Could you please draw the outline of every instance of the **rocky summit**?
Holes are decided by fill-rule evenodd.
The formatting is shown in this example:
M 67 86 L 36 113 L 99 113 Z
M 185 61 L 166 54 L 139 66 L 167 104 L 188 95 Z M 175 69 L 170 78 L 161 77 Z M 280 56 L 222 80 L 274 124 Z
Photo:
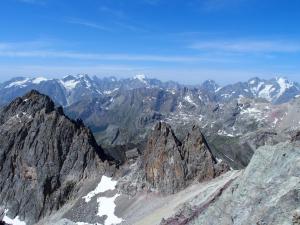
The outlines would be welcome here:
M 52 100 L 47 96 L 43 95 L 36 91 L 32 91 L 22 97 L 18 98 L 1 110 L 0 115 L 0 198 L 1 206 L 7 210 L 10 218 L 14 218 L 17 216 L 22 220 L 29 224 L 33 224 L 42 218 L 58 210 L 67 202 L 75 196 L 82 182 L 89 177 L 94 176 L 98 176 L 104 173 L 104 162 L 106 157 L 102 149 L 97 144 L 90 130 L 84 126 L 81 121 L 73 121 L 64 115 L 62 108 L 56 108 Z
M 163 122 L 159 122 L 155 127 L 148 139 L 144 154 L 144 164 L 146 179 L 154 188 L 156 188 L 165 193 L 174 193 L 184 188 L 192 181 L 196 179 L 200 182 L 211 179 L 223 172 L 230 170 L 225 164 L 223 166 L 218 164 L 217 163 L 208 146 L 199 128 L 194 126 L 188 134 L 182 143 L 178 140 L 170 126 Z

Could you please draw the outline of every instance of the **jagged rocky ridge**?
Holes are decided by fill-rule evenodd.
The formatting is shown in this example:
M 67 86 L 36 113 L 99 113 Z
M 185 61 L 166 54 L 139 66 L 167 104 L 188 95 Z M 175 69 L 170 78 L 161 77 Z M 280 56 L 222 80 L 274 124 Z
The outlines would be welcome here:
M 29 224 L 33 224 L 54 214 L 63 207 L 67 205 L 73 210 L 67 210 L 64 215 L 70 218 L 75 218 L 76 209 L 82 211 L 82 195 L 88 190 L 95 180 L 99 180 L 105 172 L 110 170 L 109 166 L 105 161 L 109 159 L 102 148 L 98 146 L 90 130 L 85 127 L 81 121 L 74 121 L 65 116 L 62 107 L 56 107 L 50 98 L 36 91 L 32 91 L 22 97 L 16 99 L 0 111 L 0 175 L 0 191 L 1 209 L 7 209 L 9 218 L 18 218 Z M 143 189 L 136 189 L 135 194 L 144 189 L 155 190 L 165 194 L 171 194 L 182 190 L 194 181 L 199 182 L 211 179 L 228 170 L 230 168 L 224 164 L 217 163 L 198 127 L 193 127 L 182 143 L 176 137 L 170 126 L 165 123 L 159 122 L 148 139 L 147 146 L 138 160 L 140 167 L 138 168 L 141 178 L 138 184 Z M 91 216 L 90 221 L 98 221 L 96 214 Z M 150 171 L 156 170 L 155 177 L 150 176 Z M 122 172 L 123 168 L 116 172 L 118 178 Z M 92 207 L 89 205 L 83 205 L 85 207 Z
M 64 115 L 62 108 L 56 108 L 52 100 L 47 96 L 43 95 L 36 91 L 32 91 L 22 97 L 16 99 L 6 107 L 1 110 L 0 115 L 0 198 L 1 206 L 8 210 L 8 214 L 12 219 L 18 215 L 21 220 L 25 219 L 28 224 L 32 224 L 42 218 L 57 210 L 67 202 L 74 197 L 85 179 L 92 177 L 97 177 L 102 175 L 105 170 L 105 164 L 103 163 L 107 158 L 102 149 L 97 144 L 90 130 L 84 126 L 81 121 L 73 121 Z
M 196 180 L 200 182 L 211 179 L 230 169 L 226 164 L 218 164 L 211 152 L 199 128 L 199 127 L 194 126 L 188 134 L 182 143 L 178 140 L 170 126 L 165 123 L 159 122 L 155 127 L 153 132 L 150 134 L 143 157 L 143 163 L 147 182 L 149 182 L 153 188 L 157 189 L 164 193 L 174 193 L 184 188 L 193 181 Z
M 206 101 L 227 102 L 242 96 L 249 98 L 262 98 L 276 104 L 287 102 L 300 93 L 300 85 L 281 77 L 267 80 L 256 77 L 244 82 L 240 82 L 223 86 L 218 85 L 215 81 L 209 80 L 205 81 L 200 85 L 182 85 L 171 81 L 165 82 L 155 79 L 149 79 L 142 75 L 137 75 L 132 78 L 122 79 L 119 80 L 114 77 L 99 78 L 95 76 L 90 78 L 88 75 L 79 75 L 75 76 L 69 75 L 61 79 L 47 79 L 43 77 L 30 78 L 22 77 L 17 77 L 0 84 L 0 91 L 1 95 L 0 104 L 10 101 L 16 97 L 21 96 L 28 91 L 32 89 L 36 89 L 52 97 L 56 103 L 65 106 L 70 105 L 76 102 L 93 98 L 97 98 L 103 96 L 109 96 L 123 91 L 144 88 L 157 88 L 172 92 L 177 92 L 187 87 L 191 90 L 196 89 L 202 99 Z
M 105 78 L 90 77 L 86 75 L 77 76 L 67 76 L 61 79 L 31 78 L 15 78 L 0 85 L 0 105 L 8 102 L 12 99 L 34 88 L 50 96 L 59 105 L 63 105 L 66 114 L 72 118 L 81 118 L 92 130 L 98 142 L 108 149 L 117 147 L 112 155 L 123 161 L 124 153 L 118 149 L 126 149 L 127 145 L 140 146 L 155 123 L 162 120 L 171 124 L 180 140 L 184 137 L 186 132 L 185 127 L 189 129 L 194 125 L 200 126 L 208 141 L 214 154 L 228 163 L 234 168 L 243 168 L 248 164 L 258 143 L 252 143 L 252 140 L 245 140 L 242 136 L 248 136 L 257 131 L 264 135 L 263 139 L 267 139 L 270 133 L 284 133 L 283 129 L 288 128 L 290 123 L 297 129 L 300 125 L 297 121 L 286 121 L 291 116 L 286 116 L 288 104 L 300 94 L 300 85 L 283 78 L 276 78 L 268 80 L 253 78 L 247 81 L 221 87 L 213 81 L 209 80 L 200 85 L 187 86 L 178 84 L 174 82 L 164 82 L 154 79 L 149 79 L 142 75 L 131 78 L 119 80 L 113 77 Z M 228 147 L 225 154 L 221 154 L 220 147 L 224 141 Z M 272 109 L 283 108 L 277 111 Z

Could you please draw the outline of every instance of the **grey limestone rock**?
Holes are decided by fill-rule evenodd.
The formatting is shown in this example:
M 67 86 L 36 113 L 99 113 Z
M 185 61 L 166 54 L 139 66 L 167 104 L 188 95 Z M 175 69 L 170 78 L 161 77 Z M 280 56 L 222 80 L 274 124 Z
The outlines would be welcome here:
M 233 225 L 244 225 L 263 224 L 282 225 L 299 224 L 300 196 L 300 142 L 285 142 L 274 146 L 265 146 L 258 149 L 255 153 L 250 163 L 242 175 L 227 188 L 216 202 L 210 204 L 204 212 L 188 224 Z
M 62 109 L 56 109 L 50 98 L 36 91 L 32 91 L 23 97 L 15 100 L 0 112 L 0 201 L 2 206 L 9 210 L 9 216 L 13 218 L 18 215 L 21 220 L 25 220 L 29 225 L 52 212 L 57 210 L 69 200 L 74 197 L 82 182 L 87 178 L 93 176 L 97 176 L 104 172 L 104 162 L 106 157 L 102 149 L 97 144 L 90 130 L 84 126 L 81 121 L 73 121 L 64 115 Z

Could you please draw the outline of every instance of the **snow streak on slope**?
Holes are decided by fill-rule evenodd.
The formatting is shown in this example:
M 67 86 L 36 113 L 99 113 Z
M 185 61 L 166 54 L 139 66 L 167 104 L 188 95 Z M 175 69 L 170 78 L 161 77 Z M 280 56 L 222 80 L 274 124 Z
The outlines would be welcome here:
M 26 84 L 29 80 L 29 78 L 27 78 L 17 81 L 11 83 L 4 88 L 19 87 L 26 87 Z
M 293 82 L 290 82 L 283 78 L 279 78 L 278 77 L 277 82 L 280 87 L 279 93 L 278 93 L 277 97 L 281 97 L 279 96 L 283 95 L 283 93 L 294 85 Z
M 106 192 L 106 191 L 110 190 L 114 190 L 116 186 L 117 182 L 118 181 L 113 181 L 112 178 L 106 177 L 107 176 L 102 176 L 100 183 L 98 185 L 95 190 L 92 191 L 82 198 L 86 199 L 85 200 L 85 202 L 89 202 L 93 197 L 100 193 Z
M 116 216 L 115 213 L 115 209 L 116 207 L 115 200 L 121 195 L 117 193 L 112 197 L 101 197 L 97 198 L 98 208 L 98 212 L 97 214 L 99 217 L 106 216 L 105 222 L 104 225 L 115 225 L 120 223 L 124 220 L 123 219 Z M 84 198 L 86 203 L 90 202 L 93 197 L 101 193 L 111 190 L 111 191 L 115 190 L 116 184 L 117 186 L 117 181 L 113 181 L 112 178 L 106 177 L 107 176 L 102 176 L 101 180 L 96 189 L 92 191 L 85 196 L 82 198 Z M 77 222 L 77 225 L 85 224 L 89 224 L 87 223 Z

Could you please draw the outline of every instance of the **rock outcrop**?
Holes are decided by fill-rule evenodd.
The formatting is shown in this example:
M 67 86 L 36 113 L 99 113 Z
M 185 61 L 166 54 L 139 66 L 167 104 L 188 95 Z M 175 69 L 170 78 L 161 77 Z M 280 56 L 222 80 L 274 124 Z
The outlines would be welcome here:
M 144 165 L 146 180 L 150 183 L 152 187 L 156 188 L 163 192 L 172 193 L 185 187 L 185 170 L 183 158 L 181 154 L 181 143 L 176 137 L 173 131 L 170 126 L 165 123 L 159 122 L 155 127 L 153 131 L 148 140 L 146 148 L 144 154 Z
M 103 174 L 104 170 L 106 157 L 102 149 L 97 144 L 90 130 L 80 121 L 73 121 L 64 115 L 62 108 L 56 108 L 53 102 L 50 98 L 36 91 L 32 91 L 23 97 L 15 100 L 0 112 L 0 201 L 2 206 L 9 210 L 8 215 L 12 218 L 19 216 L 20 220 L 25 220 L 28 224 L 32 224 L 52 212 L 57 210 L 75 195 L 81 184 L 87 178 Z
M 146 181 L 154 188 L 164 193 L 174 193 L 184 188 L 194 180 L 198 180 L 199 182 L 213 178 L 223 172 L 228 171 L 228 166 L 222 166 L 218 165 L 209 148 L 199 128 L 195 126 L 192 129 L 187 135 L 182 143 L 178 140 L 170 126 L 163 122 L 159 122 L 155 127 L 151 135 L 149 136 L 146 148 L 144 154 L 144 166 Z
M 258 149 L 255 153 L 249 165 L 241 176 L 234 181 L 229 187 L 224 190 L 220 197 L 206 207 L 200 215 L 193 214 L 193 218 L 189 218 L 185 224 L 204 224 L 217 225 L 221 224 L 226 225 L 270 225 L 284 225 L 282 224 L 292 225 L 299 224 L 300 212 L 300 141 L 294 142 L 284 142 L 274 146 L 265 146 Z

